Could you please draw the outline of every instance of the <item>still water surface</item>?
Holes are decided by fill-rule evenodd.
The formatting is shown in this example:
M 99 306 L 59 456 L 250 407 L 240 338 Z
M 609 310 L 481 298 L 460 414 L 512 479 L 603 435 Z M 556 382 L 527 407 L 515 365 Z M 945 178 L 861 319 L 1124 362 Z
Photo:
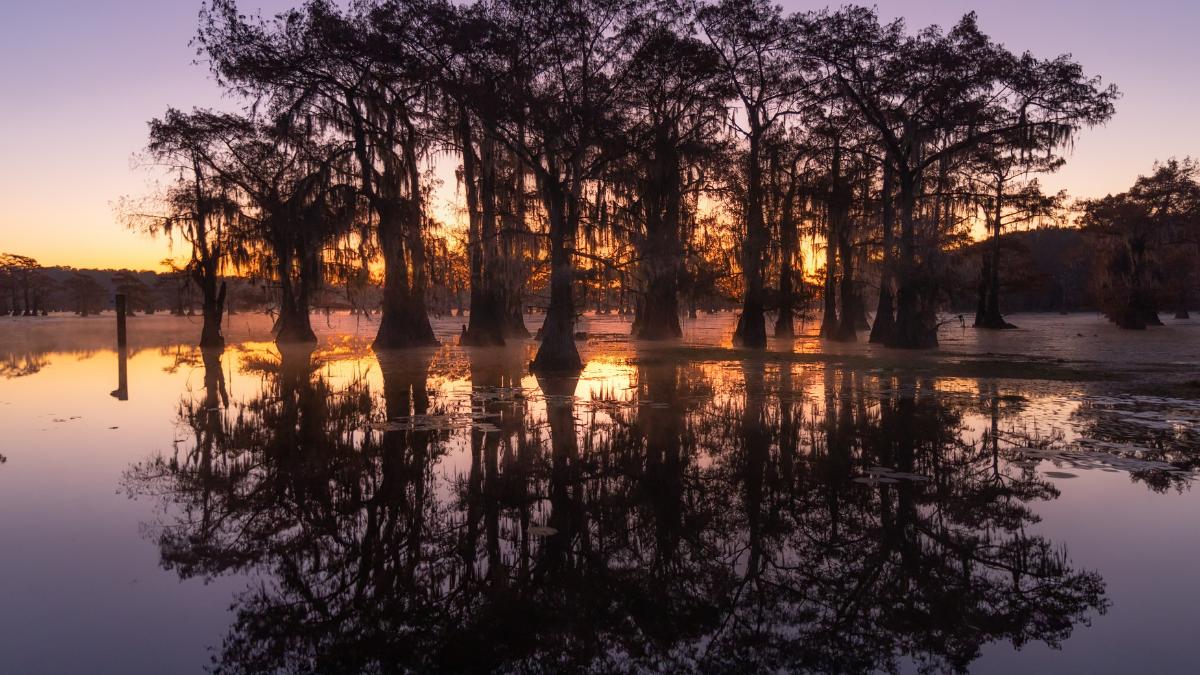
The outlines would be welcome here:
M 526 372 L 533 341 L 495 350 L 452 347 L 459 319 L 436 323 L 444 347 L 375 356 L 368 348 L 373 324 L 323 316 L 317 349 L 278 351 L 260 317 L 231 318 L 229 349 L 218 356 L 191 348 L 198 327 L 181 318 L 137 318 L 125 359 L 112 350 L 111 319 L 3 319 L 0 358 L 0 671 L 18 673 L 350 672 L 622 672 L 917 671 L 1196 672 L 1195 626 L 1200 625 L 1200 515 L 1193 479 L 1200 462 L 1200 404 L 1185 386 L 1154 390 L 1195 365 L 1200 330 L 1181 323 L 1139 336 L 1112 331 L 1095 317 L 1021 317 L 1024 330 L 995 336 L 948 328 L 938 355 L 897 355 L 862 345 L 835 348 L 807 336 L 757 356 L 726 349 L 733 320 L 722 315 L 690 321 L 682 345 L 653 347 L 628 341 L 628 324 L 616 318 L 587 318 L 586 369 L 578 378 L 533 377 Z

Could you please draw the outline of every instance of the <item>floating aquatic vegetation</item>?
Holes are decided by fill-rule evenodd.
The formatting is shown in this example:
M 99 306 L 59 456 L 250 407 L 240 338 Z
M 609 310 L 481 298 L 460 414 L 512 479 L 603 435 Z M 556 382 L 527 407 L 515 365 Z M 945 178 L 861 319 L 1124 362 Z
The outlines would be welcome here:
M 1037 468 L 1043 460 L 1069 465 L 1078 469 L 1120 470 L 1131 472 L 1161 471 L 1190 476 L 1191 470 L 1162 460 L 1146 459 L 1134 456 L 1160 452 L 1147 448 L 1089 438 L 1078 438 L 1074 445 L 1054 448 L 1013 448 L 1018 457 L 1010 458 L 1010 463 L 1026 468 Z M 1055 476 L 1055 471 L 1046 471 L 1045 475 L 1052 477 L 1074 477 L 1070 476 Z
M 909 472 L 897 471 L 889 467 L 873 466 L 865 470 L 865 475 L 851 479 L 857 483 L 871 485 L 895 484 L 903 481 L 914 482 L 927 482 L 931 480 L 928 476 Z
M 888 477 L 873 475 L 868 475 L 859 477 L 853 478 L 853 482 L 872 486 L 876 486 L 886 484 L 895 484 L 901 482 L 897 479 Z
M 371 429 L 377 431 L 446 431 L 471 427 L 472 419 L 470 415 L 435 414 L 433 415 L 416 415 L 392 418 L 384 422 L 375 423 L 370 425 Z

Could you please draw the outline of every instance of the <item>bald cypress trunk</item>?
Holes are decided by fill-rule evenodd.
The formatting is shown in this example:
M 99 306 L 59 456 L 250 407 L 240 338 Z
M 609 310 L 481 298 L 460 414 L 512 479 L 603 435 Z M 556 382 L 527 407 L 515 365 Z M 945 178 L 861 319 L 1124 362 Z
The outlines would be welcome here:
M 418 136 L 415 126 L 403 108 L 388 109 L 386 125 L 387 132 L 368 138 L 366 121 L 356 93 L 349 90 L 346 94 L 346 103 L 363 192 L 378 216 L 376 235 L 384 265 L 384 281 L 380 324 L 373 345 L 375 350 L 383 350 L 437 344 L 429 319 L 425 297 L 427 282 L 421 183 L 416 151 Z M 384 161 L 382 172 L 376 169 L 371 150 L 373 141 L 384 152 L 392 153 L 389 161 Z M 399 146 L 399 154 L 392 150 L 393 146 Z
M 764 130 L 752 119 L 752 130 L 749 136 L 747 196 L 746 209 L 746 236 L 742 243 L 741 258 L 745 287 L 742 309 L 734 335 L 734 343 L 741 347 L 762 348 L 766 346 L 765 310 L 765 292 L 763 274 L 763 258 L 769 239 L 764 220 L 762 196 L 761 137 Z
M 889 341 L 884 343 L 890 347 L 913 349 L 931 348 L 938 346 L 936 316 L 930 316 L 928 305 L 922 296 L 929 291 L 923 282 L 916 258 L 915 241 L 915 212 L 917 185 L 917 177 L 905 172 L 899 178 L 899 197 L 898 202 L 901 225 L 899 256 L 895 267 L 897 288 L 895 326 Z
M 780 265 L 779 299 L 779 311 L 775 327 L 775 337 L 793 337 L 795 333 L 794 319 L 795 315 L 795 291 L 793 282 L 794 266 L 796 251 L 796 235 L 794 222 L 784 221 L 782 229 Z
M 569 200 L 564 185 L 552 176 L 542 177 L 540 188 L 548 215 L 551 247 L 550 300 L 543 326 L 541 344 L 531 365 L 532 370 L 540 372 L 579 372 L 583 365 L 574 341 L 575 309 L 573 295 L 573 254 L 577 216 L 578 201 L 573 194 Z
M 221 282 L 217 288 L 215 277 L 211 282 L 207 282 L 204 290 L 203 311 L 203 322 L 200 343 L 201 348 L 212 348 L 219 349 L 224 347 L 224 340 L 221 329 L 221 322 L 225 304 L 227 288 L 225 282 Z
M 847 221 L 843 221 L 843 225 L 838 234 L 838 247 L 841 273 L 839 287 L 839 313 L 837 326 L 833 338 L 839 341 L 854 342 L 857 338 L 856 314 L 858 309 L 855 303 L 856 293 L 854 276 L 852 244 Z
M 470 256 L 470 320 L 460 339 L 462 345 L 484 346 L 504 344 L 503 317 L 504 308 L 495 271 L 498 256 L 496 236 L 495 175 L 494 156 L 491 139 L 484 133 L 480 141 L 480 157 L 476 157 L 468 111 L 461 109 L 458 129 L 463 159 L 463 179 L 467 200 L 469 223 L 468 241 Z
M 646 239 L 642 256 L 641 270 L 644 289 L 636 304 L 632 334 L 635 338 L 647 340 L 661 340 L 682 337 L 682 330 L 679 321 L 678 287 L 679 271 L 682 264 L 682 247 L 680 239 L 682 204 L 681 167 L 672 139 L 660 138 L 653 158 L 648 169 L 650 173 L 642 188 L 642 199 L 646 220 Z
M 677 282 L 676 261 L 671 253 L 663 253 L 655 252 L 656 259 L 646 266 L 651 268 L 646 273 L 646 287 L 635 309 L 635 318 L 631 333 L 635 338 L 647 340 L 661 340 L 682 337 L 682 330 L 679 320 L 679 305 L 677 295 Z M 660 243 L 660 247 L 666 244 Z
M 438 344 L 428 319 L 424 299 L 424 272 L 416 269 L 417 252 L 411 249 L 410 240 L 395 221 L 385 223 L 381 216 L 378 233 L 383 255 L 385 275 L 381 321 L 373 346 L 377 349 L 389 349 Z
M 842 154 L 840 142 L 835 139 L 831 177 L 827 238 L 827 250 L 837 246 L 836 261 L 832 254 L 827 252 L 826 298 L 825 302 L 826 314 L 823 320 L 822 336 L 839 341 L 854 341 L 856 337 L 853 301 L 853 256 L 849 214 L 851 203 L 850 188 L 842 173 Z M 833 312 L 835 271 L 839 263 L 841 271 L 840 284 L 837 294 L 840 300 L 839 312 Z
M 408 123 L 410 142 L 403 147 L 404 173 L 402 179 L 407 180 L 406 197 L 380 200 L 378 236 L 383 255 L 385 276 L 382 313 L 379 330 L 372 346 L 376 349 L 391 349 L 438 344 L 429 321 L 425 298 L 427 283 L 419 168 L 412 143 L 416 133 Z
M 792 177 L 781 209 L 780 226 L 779 312 L 776 320 L 775 331 L 776 337 L 792 337 L 795 333 L 794 323 L 795 307 L 794 270 L 798 236 L 794 213 L 794 204 L 796 196 L 796 179 Z
M 526 272 L 524 260 L 526 220 L 526 173 L 525 164 L 518 153 L 510 153 L 509 158 L 512 163 L 512 173 L 510 181 L 505 183 L 503 192 L 507 207 L 501 209 L 500 217 L 502 230 L 500 241 L 502 250 L 498 268 L 498 277 L 501 283 L 502 329 L 506 338 L 527 338 L 531 336 L 525 324 L 524 292 Z
M 1158 306 L 1151 284 L 1146 259 L 1147 242 L 1141 237 L 1132 237 L 1125 242 L 1125 250 L 1127 269 L 1127 277 L 1124 301 L 1113 311 L 1109 312 L 1109 318 L 1121 328 L 1139 330 L 1151 326 L 1159 326 L 1163 325 L 1158 315 Z
M 309 309 L 309 268 L 315 267 L 314 261 L 297 260 L 293 253 L 301 247 L 295 246 L 290 239 L 284 239 L 277 236 L 274 246 L 277 258 L 277 270 L 280 286 L 280 312 L 275 328 L 276 344 L 315 343 L 317 339 L 311 325 Z M 311 255 L 315 257 L 317 252 L 313 251 Z M 298 261 L 300 268 L 295 266 Z
M 826 230 L 825 270 L 823 288 L 823 308 L 822 321 L 819 333 L 820 337 L 831 338 L 836 334 L 838 322 L 837 314 L 836 291 L 837 248 L 832 216 L 827 213 L 826 220 L 827 225 Z
M 221 327 L 226 291 L 223 281 L 218 287 L 221 241 L 213 241 L 209 229 L 209 214 L 208 201 L 204 194 L 204 174 L 198 157 L 193 156 L 195 214 L 193 249 L 196 263 L 192 270 L 193 279 L 202 292 L 202 315 L 203 319 L 200 343 L 201 348 L 219 349 L 225 347 Z
M 998 178 L 993 211 L 989 219 L 989 238 L 983 254 L 984 259 L 981 269 L 981 276 L 979 302 L 974 324 L 975 328 L 996 329 L 1012 329 L 1017 327 L 1004 320 L 999 307 L 999 292 L 1000 280 L 999 276 L 1001 241 L 1000 237 L 1002 228 L 1004 181 Z

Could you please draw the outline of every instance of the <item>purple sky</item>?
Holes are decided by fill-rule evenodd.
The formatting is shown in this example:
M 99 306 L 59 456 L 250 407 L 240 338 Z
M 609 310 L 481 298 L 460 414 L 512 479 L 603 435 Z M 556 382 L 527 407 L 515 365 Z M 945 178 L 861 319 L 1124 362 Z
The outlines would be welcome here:
M 148 174 L 131 166 L 131 156 L 145 144 L 146 122 L 169 107 L 228 106 L 203 67 L 192 65 L 194 54 L 188 43 L 195 29 L 199 0 L 35 0 L 31 2 L 14 1 L 0 9 L 0 218 L 0 250 L 33 255 L 46 264 L 152 267 L 169 253 L 166 243 L 125 230 L 114 218 L 111 203 L 123 195 L 138 195 L 148 190 Z M 1009 0 L 988 2 L 959 0 L 881 0 L 876 3 L 885 17 L 905 16 L 912 28 L 934 23 L 950 25 L 966 11 L 977 10 L 984 30 L 1013 49 L 1047 57 L 1065 52 L 1073 54 L 1087 70 L 1119 85 L 1124 94 L 1113 122 L 1080 135 L 1066 168 L 1044 181 L 1052 189 L 1067 188 L 1074 196 L 1093 196 L 1124 189 L 1157 158 L 1200 154 L 1200 79 L 1195 72 L 1200 63 L 1200 0 L 1145 0 L 1137 2 L 1106 0 Z M 293 3 L 284 0 L 246 0 L 244 7 L 272 13 Z M 782 3 L 788 9 L 816 8 L 825 3 L 788 0 Z

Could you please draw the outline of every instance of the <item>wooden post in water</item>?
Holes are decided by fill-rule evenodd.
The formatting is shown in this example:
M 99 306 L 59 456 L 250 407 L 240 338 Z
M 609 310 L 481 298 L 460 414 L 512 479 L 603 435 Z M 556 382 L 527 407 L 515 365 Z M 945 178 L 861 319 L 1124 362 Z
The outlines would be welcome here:
M 117 327 L 118 384 L 118 389 L 111 392 L 112 396 L 122 401 L 128 400 L 128 387 L 127 364 L 128 353 L 127 346 L 126 317 L 126 296 L 118 293 L 115 297 L 115 303 Z
M 126 321 L 126 297 L 123 293 L 115 295 L 115 302 L 117 329 L 117 341 L 118 347 L 125 347 L 127 344 Z

